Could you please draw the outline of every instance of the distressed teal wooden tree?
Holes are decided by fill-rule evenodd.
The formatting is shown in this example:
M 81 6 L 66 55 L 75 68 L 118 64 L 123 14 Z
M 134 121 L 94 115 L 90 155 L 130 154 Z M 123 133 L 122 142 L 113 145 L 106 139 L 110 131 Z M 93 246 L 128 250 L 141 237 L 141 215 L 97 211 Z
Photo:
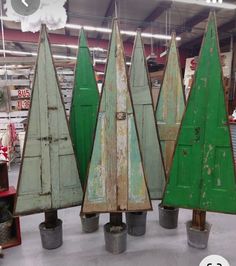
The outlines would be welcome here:
M 71 109 L 70 114 L 70 129 L 72 141 L 74 148 L 77 161 L 79 165 L 79 172 L 82 185 L 84 187 L 86 180 L 87 169 L 91 155 L 94 134 L 95 132 L 96 120 L 98 109 L 99 99 L 99 95 L 89 49 L 87 45 L 85 34 L 83 29 L 81 29 L 79 47 L 76 66 L 75 71 L 75 77 Z
M 163 193 L 165 182 L 165 172 L 163 164 L 162 154 L 156 124 L 153 107 L 153 102 L 151 94 L 150 87 L 149 75 L 147 70 L 146 59 L 142 42 L 141 35 L 140 31 L 138 31 L 133 50 L 133 54 L 131 62 L 130 77 L 130 83 L 131 93 L 134 105 L 135 115 L 137 122 L 137 126 L 140 142 L 140 147 L 142 152 L 145 172 L 150 193 L 151 199 L 160 199 Z
M 57 78 L 57 74 L 54 66 L 48 38 L 46 30 L 46 26 L 43 26 L 40 35 L 40 40 L 33 85 L 31 103 L 31 107 L 28 118 L 28 125 L 19 177 L 15 210 L 15 215 L 23 215 L 41 212 L 45 212 L 45 224 L 46 228 L 55 228 L 58 224 L 57 213 L 57 209 L 75 206 L 79 205 L 82 201 L 83 193 L 80 181 L 75 157 L 69 132 L 65 110 Z
M 184 112 L 185 106 L 185 99 L 183 87 L 181 70 L 179 60 L 179 56 L 176 41 L 176 36 L 173 32 L 170 45 L 162 84 L 160 93 L 158 99 L 156 113 L 156 119 L 161 142 L 166 172 L 168 176 L 172 160 L 174 150 L 182 117 Z
M 236 190 L 234 164 L 231 141 L 222 75 L 222 71 L 218 41 L 217 30 L 215 15 L 212 12 L 209 17 L 208 23 L 202 46 L 194 81 L 190 94 L 185 114 L 183 118 L 171 168 L 168 182 L 163 200 L 163 205 L 194 209 L 204 211 L 209 211 L 229 213 L 236 213 Z
M 113 23 L 113 29 L 111 39 L 105 79 L 99 110 L 96 132 L 92 154 L 88 175 L 87 184 L 82 209 L 83 213 L 105 212 L 118 213 L 125 211 L 151 210 L 151 204 L 148 191 L 146 184 L 139 145 L 133 106 L 131 99 L 124 57 L 123 46 L 119 31 L 117 19 Z

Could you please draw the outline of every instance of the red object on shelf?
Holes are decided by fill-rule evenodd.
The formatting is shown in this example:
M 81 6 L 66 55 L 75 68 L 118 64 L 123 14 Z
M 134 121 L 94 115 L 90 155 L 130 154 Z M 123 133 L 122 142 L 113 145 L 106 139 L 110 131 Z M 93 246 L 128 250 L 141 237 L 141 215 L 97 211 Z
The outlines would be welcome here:
M 12 239 L 8 242 L 1 245 L 3 249 L 4 249 L 16 246 L 21 244 L 21 239 L 20 224 L 19 217 L 15 217 L 14 219 L 13 217 L 13 223 L 11 227 L 12 233 Z M 10 211 L 13 212 L 14 204 L 16 195 L 16 191 L 14 187 L 12 186 L 6 191 L 0 192 L 0 201 L 2 198 L 7 199 L 10 205 Z

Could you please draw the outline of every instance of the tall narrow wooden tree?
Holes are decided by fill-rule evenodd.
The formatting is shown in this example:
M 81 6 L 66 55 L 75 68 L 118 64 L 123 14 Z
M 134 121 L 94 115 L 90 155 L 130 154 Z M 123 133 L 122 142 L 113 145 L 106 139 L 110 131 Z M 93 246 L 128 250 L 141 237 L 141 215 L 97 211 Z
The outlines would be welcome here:
M 151 205 L 145 179 L 136 126 L 136 122 L 134 116 L 134 109 L 132 104 L 124 57 L 123 46 L 116 18 L 113 23 L 113 29 L 110 44 L 109 53 L 103 90 L 101 98 L 93 150 L 88 174 L 87 185 L 82 209 L 83 213 L 98 212 L 114 212 L 146 210 L 151 209 Z
M 175 145 L 181 121 L 185 107 L 185 99 L 180 66 L 179 60 L 179 56 L 176 43 L 176 37 L 173 32 L 169 49 L 167 61 L 164 73 L 163 81 L 160 92 L 157 105 L 156 114 L 156 119 L 160 136 L 166 172 L 168 176 L 171 164 Z
M 165 166 L 167 176 L 168 176 L 173 156 L 174 149 L 179 129 L 185 106 L 185 99 L 183 87 L 181 71 L 179 61 L 179 56 L 177 47 L 176 42 L 176 38 L 175 33 L 173 33 L 169 48 L 169 50 L 161 89 L 158 100 L 156 112 L 156 117 L 161 143 Z M 161 204 L 159 206 L 159 224 L 163 227 L 169 229 L 173 229 L 177 227 L 178 223 L 178 214 L 179 210 L 176 208 L 171 209 Z
M 57 74 L 54 65 L 46 29 L 46 26 L 42 26 L 40 37 L 38 55 L 35 70 L 34 80 L 32 92 L 31 107 L 28 118 L 28 125 L 19 177 L 15 210 L 15 215 L 22 215 L 45 212 L 45 222 L 42 227 L 51 228 L 55 228 L 60 220 L 57 219 L 57 209 L 80 205 L 83 194 L 78 172 L 76 161 L 69 132 L 65 110 L 57 78 Z M 56 242 L 53 248 L 55 248 Z
M 131 91 L 134 107 L 137 126 L 140 142 L 140 147 L 142 152 L 145 172 L 150 193 L 151 199 L 160 199 L 163 193 L 165 182 L 165 173 L 161 149 L 159 141 L 159 137 L 156 124 L 153 107 L 153 102 L 150 87 L 149 75 L 147 69 L 146 59 L 140 31 L 138 31 L 135 41 L 131 63 L 130 76 L 130 85 Z
M 151 209 L 151 204 L 145 178 L 139 144 L 133 105 L 132 104 L 125 63 L 123 46 L 116 18 L 113 23 L 113 29 L 111 39 L 105 79 L 100 105 L 94 143 L 90 165 L 88 174 L 87 183 L 82 209 L 82 213 L 105 212 L 112 212 L 109 226 L 118 226 L 119 230 L 122 225 L 122 212 L 133 211 L 142 211 Z M 107 249 L 111 251 L 108 244 Z
M 98 111 L 99 97 L 95 75 L 92 63 L 89 49 L 87 45 L 85 34 L 83 29 L 81 29 L 79 47 L 78 51 L 77 62 L 75 70 L 75 76 L 73 93 L 71 109 L 70 114 L 70 129 L 72 141 L 74 148 L 77 161 L 79 165 L 79 172 L 82 185 L 84 187 L 86 180 L 87 169 L 91 155 L 95 130 L 97 114 Z
M 194 81 L 190 94 L 185 114 L 183 118 L 171 168 L 168 182 L 163 201 L 163 205 L 194 209 L 193 219 L 191 226 L 201 231 L 205 231 L 205 211 L 209 211 L 229 213 L 236 213 L 236 187 L 233 156 L 226 104 L 222 76 L 222 71 L 218 41 L 217 30 L 215 15 L 212 12 L 209 17 L 208 23 L 202 46 Z
M 82 185 L 84 190 L 85 186 L 89 162 L 90 161 L 95 131 L 99 100 L 99 95 L 94 71 L 92 63 L 91 56 L 87 43 L 85 34 L 82 27 L 80 34 L 79 48 L 78 50 L 77 61 L 75 69 L 75 74 L 73 94 L 70 115 L 70 130 L 75 153 L 78 165 L 79 165 L 79 172 Z M 99 216 L 95 214 L 90 214 L 88 215 L 81 215 L 82 229 L 84 232 L 89 233 L 96 231 L 99 225 Z

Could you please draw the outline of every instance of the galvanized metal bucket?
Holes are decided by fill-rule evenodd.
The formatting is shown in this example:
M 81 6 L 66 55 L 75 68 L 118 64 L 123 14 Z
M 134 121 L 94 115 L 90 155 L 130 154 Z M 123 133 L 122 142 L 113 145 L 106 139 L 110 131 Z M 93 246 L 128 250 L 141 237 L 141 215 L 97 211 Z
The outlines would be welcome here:
M 10 241 L 12 237 L 12 220 L 8 221 L 5 222 L 1 223 L 0 224 L 0 245 L 2 245 Z
M 41 237 L 42 247 L 46 249 L 55 249 L 61 246 L 63 242 L 62 229 L 62 222 L 59 218 L 57 221 L 57 226 L 53 228 L 46 228 L 44 222 L 39 225 L 39 228 Z
M 126 250 L 127 244 L 127 228 L 126 224 L 122 223 L 122 226 L 118 227 L 116 227 L 110 225 L 112 224 L 108 223 L 104 225 L 104 229 L 105 245 L 106 250 L 113 254 L 118 254 L 122 253 Z
M 86 215 L 81 215 L 82 231 L 86 233 L 91 233 L 97 231 L 99 227 L 99 214 L 95 214 L 90 216 Z
M 160 226 L 166 229 L 173 229 L 177 228 L 178 224 L 178 219 L 179 209 L 177 208 L 168 208 L 164 206 L 161 204 L 159 204 L 159 222 Z
M 186 224 L 187 235 L 188 241 L 188 245 L 195 248 L 199 249 L 203 249 L 207 248 L 208 243 L 209 235 L 211 228 L 211 224 L 207 223 L 206 222 L 205 230 L 203 231 L 198 230 L 191 227 L 192 225 L 192 221 L 188 221 Z
M 128 229 L 128 234 L 134 236 L 141 236 L 145 234 L 146 232 L 146 220 L 147 212 L 127 212 L 126 215 L 126 221 Z

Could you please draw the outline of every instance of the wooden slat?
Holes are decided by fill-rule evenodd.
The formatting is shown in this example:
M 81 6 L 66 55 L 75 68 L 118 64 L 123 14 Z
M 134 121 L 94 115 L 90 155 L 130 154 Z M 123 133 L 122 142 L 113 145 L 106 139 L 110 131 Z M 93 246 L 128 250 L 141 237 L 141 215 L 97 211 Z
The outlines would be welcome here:
M 51 209 L 55 209 L 73 206 L 80 204 L 82 197 L 82 190 L 79 178 L 77 166 L 70 137 L 66 116 L 58 83 L 57 76 L 53 63 L 50 47 L 45 27 L 43 26 L 40 37 L 39 51 L 35 71 L 34 84 L 32 92 L 31 107 L 28 120 L 28 126 L 19 178 L 15 211 L 16 214 L 27 214 L 39 212 Z
M 105 80 L 100 105 L 92 156 L 88 174 L 88 178 L 82 212 L 86 213 L 95 212 L 117 212 L 128 211 L 151 210 L 151 205 L 148 190 L 146 184 L 138 139 L 129 88 L 128 78 L 127 78 L 123 47 L 118 27 L 117 20 L 114 20 Z
M 131 64 L 130 75 L 131 93 L 133 100 L 135 113 L 137 121 L 137 126 L 140 143 L 141 150 L 143 157 L 144 164 L 144 168 L 150 193 L 152 199 L 160 199 L 163 193 L 165 182 L 165 172 L 163 162 L 162 155 L 156 124 L 153 107 L 153 103 L 151 94 L 148 74 L 146 64 L 146 60 L 140 32 L 138 32 L 135 42 Z
M 156 114 L 156 119 L 159 131 L 162 148 L 167 176 L 168 176 L 171 164 L 174 149 L 178 133 L 178 131 L 185 107 L 185 99 L 183 87 L 181 71 L 179 61 L 179 57 L 177 48 L 176 43 L 176 38 L 175 34 L 172 34 L 172 39 L 170 44 L 167 62 L 164 74 L 163 82 L 161 88 L 157 105 Z
M 199 211 L 210 211 L 236 214 L 236 190 L 234 162 L 230 132 L 228 121 L 228 116 L 222 74 L 222 68 L 218 40 L 216 21 L 215 15 L 212 12 L 209 17 L 204 39 L 203 40 L 201 51 L 193 85 L 190 92 L 186 109 L 180 129 L 169 178 L 164 197 L 163 204 L 167 206 L 175 206 L 192 209 Z M 205 214 L 200 212 L 195 212 L 194 216 L 193 226 L 203 224 L 205 219 Z

